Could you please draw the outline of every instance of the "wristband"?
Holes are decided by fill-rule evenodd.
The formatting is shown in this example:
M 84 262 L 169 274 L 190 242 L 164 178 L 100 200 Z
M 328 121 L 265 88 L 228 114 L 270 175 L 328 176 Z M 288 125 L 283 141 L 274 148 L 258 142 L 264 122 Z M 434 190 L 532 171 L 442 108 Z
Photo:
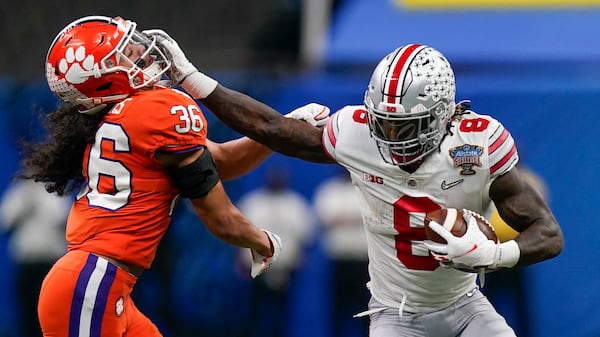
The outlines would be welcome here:
M 493 269 L 500 268 L 510 268 L 515 266 L 519 260 L 520 256 L 520 249 L 517 242 L 514 240 L 510 240 L 499 244 L 494 264 L 492 266 Z
M 197 99 L 201 99 L 205 98 L 213 92 L 217 86 L 218 82 L 217 81 L 198 71 L 189 75 L 182 81 L 181 86 L 190 94 Z

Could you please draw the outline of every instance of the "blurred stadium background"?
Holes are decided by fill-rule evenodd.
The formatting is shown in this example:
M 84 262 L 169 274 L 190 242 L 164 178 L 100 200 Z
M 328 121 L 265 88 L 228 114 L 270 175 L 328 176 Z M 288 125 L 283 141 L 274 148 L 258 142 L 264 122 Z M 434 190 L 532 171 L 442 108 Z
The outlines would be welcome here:
M 457 75 L 457 99 L 472 98 L 474 110 L 495 116 L 510 129 L 520 148 L 523 164 L 537 172 L 548 185 L 551 205 L 563 229 L 567 245 L 560 257 L 526 269 L 526 299 L 531 337 L 600 337 L 600 269 L 595 258 L 600 251 L 597 212 L 600 197 L 595 189 L 600 185 L 600 134 L 598 124 L 600 89 L 600 0 L 561 1 L 511 0 L 341 0 L 179 1 L 137 0 L 117 2 L 81 0 L 77 2 L 20 0 L 0 3 L 1 46 L 0 65 L 0 192 L 7 187 L 18 166 L 19 154 L 15 143 L 21 138 L 36 139 L 43 137 L 37 115 L 51 110 L 56 104 L 43 79 L 44 57 L 54 36 L 65 24 L 83 15 L 120 15 L 136 21 L 141 29 L 162 28 L 176 38 L 194 64 L 223 83 L 248 94 L 284 112 L 312 101 L 329 105 L 333 111 L 347 104 L 360 104 L 373 66 L 388 52 L 401 45 L 414 42 L 432 45 L 447 56 Z M 189 326 L 194 335 L 240 336 L 249 317 L 244 307 L 249 282 L 236 275 L 234 250 L 211 238 L 183 207 L 153 269 L 141 277 L 135 298 L 140 308 L 155 320 L 167 336 L 176 336 L 177 327 Z M 334 336 L 325 314 L 328 307 L 327 268 L 318 236 L 310 250 L 309 261 L 291 286 L 295 296 L 293 317 L 288 327 L 289 336 Z M 15 322 L 24 318 L 16 317 L 13 277 L 14 265 L 6 253 L 7 234 L 0 235 L 0 337 L 19 336 Z M 292 186 L 310 199 L 317 184 L 335 173 L 334 166 L 315 165 L 275 154 L 269 161 L 292 162 Z M 233 200 L 262 183 L 264 165 L 242 179 L 226 183 Z M 208 113 L 210 137 L 218 141 L 239 137 Z M 515 313 L 507 309 L 504 313 L 509 321 L 516 320 Z

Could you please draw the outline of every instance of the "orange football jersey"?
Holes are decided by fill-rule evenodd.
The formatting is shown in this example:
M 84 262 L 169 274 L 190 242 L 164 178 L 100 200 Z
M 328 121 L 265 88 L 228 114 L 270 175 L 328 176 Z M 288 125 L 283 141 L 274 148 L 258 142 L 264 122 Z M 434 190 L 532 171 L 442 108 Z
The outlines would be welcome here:
M 107 256 L 148 269 L 155 256 L 158 244 L 168 228 L 172 212 L 178 198 L 178 191 L 172 182 L 166 169 L 155 158 L 155 153 L 158 149 L 174 152 L 190 151 L 206 145 L 207 129 L 206 119 L 197 103 L 183 92 L 173 89 L 160 88 L 136 93 L 113 107 L 99 125 L 94 144 L 88 145 L 83 160 L 83 172 L 88 184 L 79 193 L 70 213 L 67 225 L 66 236 L 70 250 L 79 249 Z

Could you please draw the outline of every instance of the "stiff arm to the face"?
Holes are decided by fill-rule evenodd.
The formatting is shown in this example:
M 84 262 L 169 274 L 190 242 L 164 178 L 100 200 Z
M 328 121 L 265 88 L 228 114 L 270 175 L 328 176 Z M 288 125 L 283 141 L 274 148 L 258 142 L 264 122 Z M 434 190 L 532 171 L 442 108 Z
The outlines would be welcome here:
M 312 162 L 325 163 L 333 163 L 332 159 L 325 154 L 322 144 L 322 129 L 302 121 L 284 117 L 281 113 L 262 103 L 242 93 L 218 85 L 212 93 L 201 101 L 207 107 L 229 127 L 267 146 L 277 152 Z
M 200 100 L 208 108 L 224 123 L 236 131 L 249 137 L 279 153 L 309 161 L 323 163 L 333 163 L 334 161 L 326 155 L 322 145 L 322 129 L 305 122 L 291 118 L 285 118 L 282 114 L 270 107 L 244 94 L 217 84 L 214 80 L 199 72 L 196 68 L 187 58 L 177 43 L 165 31 L 154 29 L 143 33 L 156 37 L 159 44 L 174 64 L 169 71 L 169 76 L 195 98 Z

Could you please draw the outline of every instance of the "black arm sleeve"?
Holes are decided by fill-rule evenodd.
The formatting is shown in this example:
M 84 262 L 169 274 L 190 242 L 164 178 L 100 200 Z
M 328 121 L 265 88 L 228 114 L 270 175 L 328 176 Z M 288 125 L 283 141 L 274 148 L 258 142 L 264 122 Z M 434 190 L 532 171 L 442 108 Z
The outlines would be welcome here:
M 178 167 L 170 169 L 170 174 L 175 184 L 178 188 L 182 197 L 189 198 L 198 198 L 206 196 L 211 189 L 218 183 L 220 179 L 216 167 L 214 160 L 208 149 L 205 149 L 203 153 L 193 162 L 188 165 L 182 167 Z

